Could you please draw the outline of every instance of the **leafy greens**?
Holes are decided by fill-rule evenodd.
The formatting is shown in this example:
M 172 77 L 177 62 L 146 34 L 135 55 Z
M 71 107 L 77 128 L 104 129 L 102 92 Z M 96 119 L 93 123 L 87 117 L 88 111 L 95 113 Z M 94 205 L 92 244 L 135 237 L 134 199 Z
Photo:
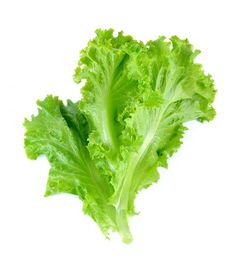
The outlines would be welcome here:
M 109 237 L 109 231 L 117 231 L 121 236 L 124 242 L 128 243 L 132 241 L 132 236 L 129 229 L 128 218 L 135 214 L 134 200 L 137 194 L 141 189 L 146 188 L 159 179 L 158 167 L 167 167 L 167 159 L 177 151 L 181 144 L 181 140 L 186 129 L 184 125 L 187 121 L 196 120 L 201 122 L 213 120 L 215 113 L 212 104 L 215 94 L 214 84 L 210 75 L 205 75 L 202 69 L 202 65 L 194 62 L 195 57 L 200 53 L 186 40 L 182 40 L 175 36 L 168 40 L 164 37 L 145 43 L 135 40 L 130 36 L 126 36 L 121 32 L 115 37 L 112 29 L 104 30 L 98 29 L 96 33 L 96 37 L 88 42 L 87 47 L 82 51 L 74 76 L 75 82 L 86 81 L 82 89 L 82 99 L 74 103 L 69 99 L 65 105 L 58 97 L 48 96 L 42 101 L 37 102 L 39 107 L 37 116 L 32 116 L 31 120 L 25 120 L 25 147 L 27 155 L 30 159 L 35 159 L 40 155 L 46 155 L 51 166 L 45 196 L 61 193 L 69 193 L 78 196 L 83 202 L 83 211 L 90 216 L 97 222 L 105 236 Z

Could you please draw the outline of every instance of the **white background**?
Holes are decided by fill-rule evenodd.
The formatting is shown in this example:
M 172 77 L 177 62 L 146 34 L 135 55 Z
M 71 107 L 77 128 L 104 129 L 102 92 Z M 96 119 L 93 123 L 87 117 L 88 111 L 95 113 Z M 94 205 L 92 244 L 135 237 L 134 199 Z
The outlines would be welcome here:
M 0 265 L 95 264 L 109 265 L 128 264 L 191 265 L 208 264 L 236 265 L 236 260 L 236 132 L 235 128 L 236 118 L 236 30 L 236 11 L 233 0 L 216 1 L 169 1 L 165 0 L 125 1 L 69 1 L 0 0 L 0 180 Z M 136 204 L 140 215 L 132 219 L 130 224 L 134 237 L 134 242 L 128 246 L 122 243 L 117 235 L 112 235 L 110 242 L 105 239 L 94 222 L 81 211 L 82 204 L 77 198 L 69 195 L 60 195 L 47 198 L 43 197 L 49 166 L 45 159 L 34 161 L 27 160 L 23 148 L 23 118 L 36 112 L 36 99 L 43 98 L 48 94 L 59 95 L 63 100 L 69 98 L 75 100 L 80 97 L 78 86 L 73 83 L 72 76 L 79 56 L 79 52 L 94 35 L 94 30 L 99 27 L 121 30 L 143 41 L 156 38 L 160 35 L 170 36 L 175 34 L 182 38 L 188 38 L 193 45 L 202 51 L 198 61 L 202 63 L 206 72 L 213 75 L 218 92 L 214 106 L 218 114 L 213 122 L 204 124 L 191 123 L 180 151 L 169 161 L 169 170 L 161 170 L 161 178 L 159 182 L 143 192 L 138 196 Z

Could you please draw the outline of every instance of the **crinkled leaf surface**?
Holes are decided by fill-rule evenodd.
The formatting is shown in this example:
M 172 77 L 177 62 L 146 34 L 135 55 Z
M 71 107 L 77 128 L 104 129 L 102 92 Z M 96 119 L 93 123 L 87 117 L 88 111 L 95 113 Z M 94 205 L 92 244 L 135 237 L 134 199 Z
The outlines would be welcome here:
M 194 64 L 194 59 L 199 51 L 193 51 L 192 47 L 187 40 L 181 40 L 176 37 L 172 37 L 171 42 L 166 42 L 164 38 L 160 38 L 156 41 L 150 41 L 143 53 L 139 54 L 134 58 L 136 67 L 132 69 L 134 63 L 132 62 L 130 69 L 132 73 L 143 86 L 143 97 L 138 103 L 135 110 L 130 117 L 125 120 L 126 126 L 123 131 L 125 141 L 122 147 L 126 152 L 122 160 L 119 162 L 115 184 L 115 192 L 113 201 L 114 205 L 118 204 L 120 209 L 127 211 L 131 214 L 134 214 L 133 201 L 137 191 L 150 185 L 159 178 L 157 170 L 157 166 L 167 166 L 167 158 L 177 151 L 181 143 L 181 139 L 185 130 L 184 123 L 196 119 L 200 121 L 210 120 L 214 117 L 215 113 L 211 106 L 215 93 L 211 77 L 204 75 L 201 64 Z M 169 48 L 171 43 L 174 48 Z M 154 97 L 155 101 L 150 101 Z M 137 139 L 136 144 L 133 139 Z
M 97 36 L 89 42 L 87 47 L 81 51 L 81 57 L 73 79 L 78 83 L 85 78 L 86 83 L 82 90 L 83 97 L 80 103 L 80 109 L 85 114 L 90 126 L 89 144 L 90 154 L 98 160 L 96 164 L 104 170 L 106 168 L 110 175 L 114 169 L 114 162 L 120 147 L 120 142 L 119 138 L 122 128 L 117 119 L 119 113 L 122 113 L 125 107 L 135 102 L 138 92 L 137 88 L 138 84 L 137 80 L 130 78 L 127 74 L 127 66 L 130 61 L 131 54 L 139 52 L 143 44 L 133 40 L 131 36 L 125 36 L 120 32 L 117 37 L 113 37 L 113 30 L 96 30 Z
M 215 94 L 213 81 L 210 75 L 205 75 L 200 64 L 195 63 L 194 60 L 198 53 L 187 40 L 182 40 L 175 36 L 168 40 L 163 36 L 154 41 L 150 41 L 145 44 L 135 40 L 130 36 L 124 36 L 122 31 L 115 37 L 112 30 L 97 30 L 95 39 L 89 41 L 87 47 L 83 50 L 74 75 L 74 80 L 78 83 L 85 79 L 81 101 L 74 104 L 69 100 L 66 106 L 56 97 L 49 96 L 43 101 L 39 101 L 39 114 L 30 121 L 26 120 L 25 148 L 29 158 L 35 159 L 42 154 L 46 155 L 51 165 L 46 195 L 64 192 L 78 195 L 84 203 L 84 211 L 91 216 L 99 225 L 107 237 L 109 230 L 118 231 L 124 242 L 129 243 L 132 239 L 128 223 L 128 218 L 135 214 L 134 199 L 140 190 L 149 186 L 159 178 L 158 167 L 167 167 L 167 161 L 180 147 L 187 122 L 192 120 L 209 121 L 213 119 L 215 114 L 212 104 Z
M 24 124 L 26 128 L 25 141 L 25 147 L 27 155 L 31 159 L 35 159 L 40 155 L 46 155 L 51 166 L 45 196 L 61 193 L 68 193 L 76 195 L 84 202 L 84 211 L 93 217 L 95 221 L 99 224 L 102 230 L 106 233 L 108 229 L 113 226 L 113 208 L 106 203 L 111 193 L 111 188 L 109 182 L 100 175 L 89 155 L 89 153 L 86 147 L 87 131 L 88 126 L 86 121 L 76 105 L 69 101 L 67 106 L 64 106 L 62 102 L 56 97 L 48 96 L 45 100 L 37 102 L 39 108 L 37 117 L 32 117 L 31 121 L 25 120 Z

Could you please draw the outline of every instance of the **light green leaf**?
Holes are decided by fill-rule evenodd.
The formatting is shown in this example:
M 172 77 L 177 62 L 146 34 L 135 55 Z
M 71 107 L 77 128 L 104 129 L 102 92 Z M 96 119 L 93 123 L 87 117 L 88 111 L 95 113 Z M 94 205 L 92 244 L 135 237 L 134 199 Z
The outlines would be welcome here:
M 39 109 L 39 114 L 31 120 L 26 120 L 25 149 L 29 158 L 34 159 L 41 155 L 46 155 L 51 165 L 46 193 L 48 195 L 64 192 L 78 195 L 83 202 L 83 210 L 97 222 L 107 237 L 109 230 L 118 232 L 126 244 L 132 241 L 132 237 L 129 227 L 129 217 L 136 214 L 134 200 L 139 191 L 146 188 L 159 179 L 158 167 L 168 167 L 168 159 L 179 149 L 188 121 L 196 120 L 201 122 L 212 120 L 216 114 L 212 106 L 215 94 L 214 84 L 211 76 L 204 73 L 201 65 L 194 62 L 195 58 L 199 53 L 187 40 L 182 40 L 175 36 L 167 40 L 164 36 L 144 44 L 120 32 L 116 37 L 113 30 L 98 30 L 96 32 L 96 37 L 88 42 L 87 47 L 81 51 L 81 56 L 74 74 L 74 80 L 78 83 L 85 79 L 85 84 L 82 88 L 82 99 L 76 103 L 68 101 L 66 106 L 56 97 L 49 96 L 43 101 L 38 101 Z
M 116 170 L 117 174 L 112 183 L 115 189 L 111 202 L 123 213 L 123 219 L 126 212 L 126 218 L 135 213 L 134 206 L 134 200 L 138 191 L 149 186 L 160 178 L 157 169 L 158 166 L 167 167 L 167 159 L 177 151 L 180 146 L 185 128 L 184 124 L 188 121 L 196 119 L 200 121 L 209 120 L 213 118 L 215 113 L 211 105 L 213 101 L 215 93 L 211 77 L 204 74 L 201 65 L 194 63 L 194 59 L 198 51 L 193 51 L 192 47 L 187 40 L 181 40 L 174 36 L 169 43 L 163 37 L 156 41 L 148 43 L 145 50 L 132 59 L 137 62 L 135 69 L 133 69 L 134 61 L 129 69 L 143 87 L 143 97 L 136 109 L 129 118 L 125 119 L 126 127 L 123 132 L 123 142 L 122 144 L 123 156 L 119 162 Z M 156 104 L 150 104 L 150 96 L 155 95 Z
M 51 166 L 45 196 L 61 193 L 70 193 L 79 196 L 84 203 L 84 211 L 93 217 L 100 226 L 104 233 L 107 233 L 108 228 L 115 225 L 113 219 L 113 210 L 111 206 L 107 205 L 107 199 L 110 195 L 112 189 L 106 179 L 99 174 L 93 162 L 85 145 L 87 140 L 86 138 L 88 133 L 86 121 L 76 105 L 69 101 L 67 106 L 64 106 L 62 102 L 56 97 L 48 96 L 45 100 L 36 102 L 40 108 L 38 110 L 39 114 L 35 117 L 33 116 L 31 121 L 25 120 L 24 124 L 27 130 L 25 134 L 25 147 L 27 155 L 31 159 L 35 159 L 40 155 L 46 155 Z M 88 206 L 93 204 L 93 207 Z
M 119 137 L 122 128 L 117 119 L 117 115 L 123 112 L 124 108 L 134 102 L 138 92 L 137 88 L 138 82 L 130 78 L 127 74 L 127 66 L 131 55 L 141 49 L 142 44 L 133 40 L 131 36 L 124 36 L 121 31 L 116 38 L 113 35 L 113 30 L 96 30 L 97 36 L 89 42 L 87 47 L 81 51 L 81 57 L 73 79 L 78 83 L 85 78 L 86 83 L 82 90 L 83 98 L 80 102 L 81 111 L 85 114 L 90 126 L 89 145 L 90 154 L 95 158 L 102 159 L 104 162 L 98 161 L 98 166 L 107 168 L 108 172 L 114 170 L 113 164 L 119 149 L 120 142 Z

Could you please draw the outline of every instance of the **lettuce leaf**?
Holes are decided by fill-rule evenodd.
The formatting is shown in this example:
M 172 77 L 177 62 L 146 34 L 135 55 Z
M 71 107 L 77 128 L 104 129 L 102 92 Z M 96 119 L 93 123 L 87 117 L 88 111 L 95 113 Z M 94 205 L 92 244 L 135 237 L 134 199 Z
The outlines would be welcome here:
M 211 106 L 215 93 L 212 80 L 210 76 L 205 76 L 200 65 L 193 63 L 194 59 L 198 51 L 194 52 L 191 45 L 187 42 L 174 37 L 167 43 L 163 37 L 154 42 L 149 42 L 146 50 L 142 54 L 138 54 L 134 60 L 136 61 L 136 67 L 132 74 L 143 84 L 144 93 L 142 98 L 137 105 L 135 111 L 125 121 L 125 126 L 123 132 L 125 141 L 122 142 L 122 149 L 125 151 L 117 166 L 117 174 L 113 184 L 115 191 L 112 197 L 112 204 L 116 206 L 119 210 L 117 221 L 120 217 L 124 224 L 124 218 L 128 219 L 128 216 L 135 214 L 134 205 L 135 196 L 139 190 L 147 187 L 159 179 L 159 175 L 157 169 L 158 166 L 167 167 L 167 160 L 173 153 L 177 151 L 181 144 L 181 139 L 186 128 L 183 123 L 191 120 L 208 121 L 214 117 L 215 112 Z M 172 43 L 173 49 L 169 48 Z
M 84 212 L 90 215 L 99 225 L 104 233 L 107 234 L 108 229 L 114 226 L 114 210 L 112 206 L 107 205 L 107 201 L 112 193 L 112 188 L 108 181 L 104 178 L 100 176 L 90 156 L 86 146 L 88 132 L 86 128 L 88 128 L 86 120 L 79 110 L 77 105 L 69 101 L 66 107 L 57 97 L 47 96 L 44 101 L 38 101 L 37 103 L 40 108 L 38 110 L 39 114 L 35 118 L 33 115 L 31 121 L 25 120 L 24 125 L 26 129 L 25 138 L 25 148 L 27 155 L 30 159 L 35 159 L 41 155 L 45 155 L 50 163 L 51 167 L 47 184 L 45 195 L 47 196 L 59 193 L 68 193 L 76 195 L 84 202 Z
M 107 238 L 110 230 L 119 232 L 124 242 L 128 243 L 132 241 L 128 220 L 130 216 L 136 214 L 134 203 L 135 197 L 140 190 L 146 188 L 159 179 L 158 167 L 167 167 L 168 158 L 174 154 L 180 147 L 187 122 L 193 120 L 202 122 L 212 120 L 216 114 L 212 105 L 215 94 L 214 84 L 211 76 L 204 73 L 202 65 L 194 62 L 195 58 L 199 53 L 187 40 L 182 40 L 175 36 L 168 40 L 164 37 L 144 43 L 135 40 L 130 36 L 125 36 L 121 31 L 116 37 L 111 29 L 103 30 L 98 29 L 95 38 L 89 41 L 87 47 L 82 51 L 74 76 L 75 82 L 79 83 L 85 79 L 85 84 L 82 89 L 82 98 L 79 102 L 73 103 L 69 99 L 66 106 L 57 97 L 49 96 L 43 101 L 38 101 L 39 109 L 39 114 L 30 120 L 25 120 L 25 149 L 29 158 L 35 159 L 40 155 L 46 155 L 51 165 L 46 192 L 46 196 L 58 193 L 70 193 L 76 195 L 83 201 L 85 213 L 90 215 L 97 223 Z
M 85 78 L 86 83 L 82 90 L 83 97 L 79 104 L 81 110 L 86 117 L 89 124 L 90 131 L 88 144 L 88 148 L 92 157 L 96 162 L 97 166 L 102 169 L 102 172 L 106 171 L 108 176 L 114 173 L 117 156 L 120 148 L 120 136 L 122 128 L 121 124 L 117 120 L 118 114 L 123 112 L 126 107 L 136 101 L 138 81 L 130 78 L 127 74 L 127 66 L 130 60 L 130 54 L 139 52 L 142 46 L 142 44 L 132 39 L 132 36 L 124 36 L 121 31 L 117 37 L 113 37 L 113 30 L 96 30 L 97 37 L 89 42 L 87 47 L 81 51 L 81 56 L 74 77 L 75 82 L 79 83 Z

